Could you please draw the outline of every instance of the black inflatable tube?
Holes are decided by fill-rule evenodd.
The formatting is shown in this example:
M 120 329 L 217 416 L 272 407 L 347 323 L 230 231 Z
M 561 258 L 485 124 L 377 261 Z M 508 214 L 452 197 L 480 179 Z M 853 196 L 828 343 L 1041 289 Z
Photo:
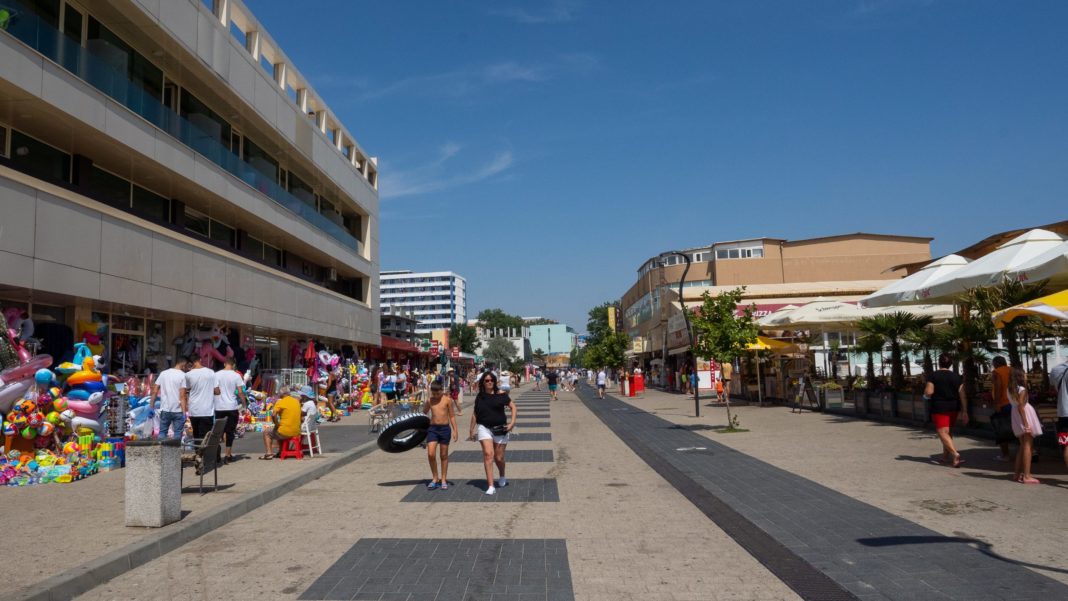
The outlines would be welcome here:
M 430 425 L 430 419 L 427 415 L 420 413 L 408 413 L 392 419 L 383 429 L 376 442 L 381 450 L 391 453 L 400 453 L 413 449 L 422 443 L 427 438 L 427 430 Z

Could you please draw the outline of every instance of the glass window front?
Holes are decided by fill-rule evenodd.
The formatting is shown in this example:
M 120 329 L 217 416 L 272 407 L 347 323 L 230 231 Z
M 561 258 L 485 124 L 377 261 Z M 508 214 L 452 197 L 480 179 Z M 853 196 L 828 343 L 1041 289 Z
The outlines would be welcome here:
M 185 226 L 186 230 L 205 237 L 209 237 L 210 225 L 210 220 L 207 216 L 192 209 L 186 208 L 185 213 Z
M 165 222 L 169 221 L 170 206 L 170 200 L 151 191 L 134 184 L 132 207 L 134 213 L 149 219 L 160 222 Z
M 236 233 L 235 229 L 230 227 L 215 220 L 211 220 L 210 225 L 210 238 L 228 247 L 232 247 L 235 245 Z
M 35 177 L 51 181 L 69 182 L 71 160 L 70 155 L 26 135 L 16 130 L 11 131 L 11 160 L 17 169 Z
M 130 183 L 124 179 L 94 166 L 91 172 L 89 186 L 91 191 L 96 198 L 114 206 L 125 209 L 130 207 Z

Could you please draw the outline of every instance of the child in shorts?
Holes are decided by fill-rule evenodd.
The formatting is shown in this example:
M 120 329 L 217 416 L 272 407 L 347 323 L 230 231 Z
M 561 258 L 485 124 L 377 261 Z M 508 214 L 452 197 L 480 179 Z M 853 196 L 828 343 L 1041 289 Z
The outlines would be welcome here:
M 447 490 L 448 486 L 447 476 L 449 444 L 458 439 L 458 433 L 452 401 L 444 396 L 442 383 L 436 381 L 430 385 L 430 397 L 424 408 L 424 413 L 429 414 L 431 423 L 426 438 L 428 454 L 428 459 L 433 480 L 427 485 L 428 490 L 434 490 L 438 489 Z M 440 456 L 441 475 L 439 481 L 436 453 Z

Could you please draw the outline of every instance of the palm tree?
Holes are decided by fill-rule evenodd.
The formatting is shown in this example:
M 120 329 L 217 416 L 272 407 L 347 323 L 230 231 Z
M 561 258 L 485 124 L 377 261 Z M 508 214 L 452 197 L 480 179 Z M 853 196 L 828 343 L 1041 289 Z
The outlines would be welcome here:
M 973 288 L 968 291 L 963 299 L 967 306 L 975 312 L 974 319 L 990 324 L 993 312 L 1038 298 L 1045 294 L 1046 282 L 1040 282 L 1033 284 L 1026 284 L 1010 279 L 1006 279 L 997 285 L 985 288 Z M 1020 356 L 1019 329 L 1029 319 L 1023 318 L 1006 323 L 1002 331 L 1002 337 L 1005 343 L 1010 365 L 1023 368 L 1023 364 Z
M 854 347 L 854 354 L 867 354 L 867 384 L 866 388 L 870 390 L 874 388 L 875 377 L 874 358 L 874 354 L 881 354 L 885 345 L 885 341 L 881 336 L 873 334 L 868 334 L 858 339 L 857 343 Z
M 931 326 L 932 318 L 928 316 L 918 316 L 906 311 L 897 311 L 864 318 L 858 324 L 859 329 L 867 334 L 875 334 L 881 336 L 891 347 L 891 387 L 896 390 L 902 390 L 905 386 L 905 379 L 902 362 L 902 340 L 908 333 Z
M 922 352 L 923 358 L 923 368 L 925 373 L 930 373 L 934 370 L 933 366 L 932 349 L 937 348 L 938 336 L 935 330 L 930 327 L 914 330 L 905 336 L 905 340 L 913 345 Z

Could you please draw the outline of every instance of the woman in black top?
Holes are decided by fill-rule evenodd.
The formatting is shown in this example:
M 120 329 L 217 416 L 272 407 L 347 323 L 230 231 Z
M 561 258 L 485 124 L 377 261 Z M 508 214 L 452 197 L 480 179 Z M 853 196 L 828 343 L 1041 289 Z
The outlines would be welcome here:
M 481 445 L 487 482 L 486 494 L 491 495 L 496 491 L 493 479 L 493 465 L 496 463 L 500 477 L 496 485 L 502 487 L 507 486 L 505 474 L 505 454 L 510 432 L 513 428 L 517 417 L 517 407 L 507 393 L 501 393 L 498 389 L 496 376 L 491 372 L 486 372 L 480 377 L 471 420 L 469 440 L 478 440 Z M 505 408 L 510 409 L 510 419 L 505 413 Z
M 962 461 L 954 445 L 950 430 L 953 423 L 959 420 L 962 425 L 968 425 L 967 400 L 963 384 L 959 375 L 950 370 L 952 363 L 952 356 L 943 353 L 939 358 L 939 369 L 928 375 L 924 393 L 925 398 L 931 401 L 931 417 L 943 447 L 943 454 L 941 463 L 959 467 Z

